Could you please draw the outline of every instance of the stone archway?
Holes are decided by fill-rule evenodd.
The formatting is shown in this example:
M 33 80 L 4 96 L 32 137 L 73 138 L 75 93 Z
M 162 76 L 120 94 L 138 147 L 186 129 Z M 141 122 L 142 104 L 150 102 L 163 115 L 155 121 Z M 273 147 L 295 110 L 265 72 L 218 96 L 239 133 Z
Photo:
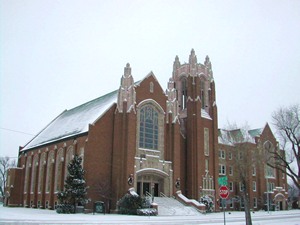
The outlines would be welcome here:
M 278 211 L 279 210 L 285 210 L 286 208 L 286 201 L 285 196 L 281 193 L 279 193 L 275 195 L 274 200 L 275 205 Z
M 152 168 L 146 168 L 140 170 L 136 172 L 136 190 L 139 195 L 145 195 L 143 196 L 150 194 L 153 196 L 157 197 L 161 195 L 161 193 L 162 193 L 168 196 L 172 193 L 170 189 L 170 176 L 165 172 L 161 170 Z

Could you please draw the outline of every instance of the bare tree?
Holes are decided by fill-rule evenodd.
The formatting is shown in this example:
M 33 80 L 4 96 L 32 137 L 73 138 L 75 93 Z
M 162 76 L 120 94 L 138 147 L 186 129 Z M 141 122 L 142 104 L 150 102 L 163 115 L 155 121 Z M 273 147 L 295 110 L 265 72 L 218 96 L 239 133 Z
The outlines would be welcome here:
M 283 151 L 276 149 L 271 152 L 271 158 L 276 163 L 268 163 L 269 166 L 278 169 L 290 177 L 299 190 L 300 188 L 300 104 L 296 104 L 289 107 L 282 107 L 272 113 L 272 121 L 277 131 L 278 137 L 280 141 L 280 147 Z M 299 200 L 300 202 L 300 195 Z
M 111 202 L 113 198 L 113 194 L 112 189 L 110 185 L 108 180 L 104 180 L 97 182 L 97 184 L 93 186 L 95 187 L 91 189 L 91 191 L 96 192 L 100 199 L 105 202 L 106 208 L 106 209 L 109 213 L 111 205 Z
M 2 199 L 4 196 L 4 190 L 6 185 L 7 179 L 7 170 L 10 168 L 15 166 L 16 164 L 15 160 L 11 160 L 8 156 L 4 157 L 0 157 L 0 192 Z
M 297 187 L 293 182 L 292 182 L 288 184 L 288 188 L 289 202 L 291 208 L 299 208 L 295 206 L 297 206 L 298 205 L 293 203 L 296 203 L 298 200 L 298 198 L 300 190 Z

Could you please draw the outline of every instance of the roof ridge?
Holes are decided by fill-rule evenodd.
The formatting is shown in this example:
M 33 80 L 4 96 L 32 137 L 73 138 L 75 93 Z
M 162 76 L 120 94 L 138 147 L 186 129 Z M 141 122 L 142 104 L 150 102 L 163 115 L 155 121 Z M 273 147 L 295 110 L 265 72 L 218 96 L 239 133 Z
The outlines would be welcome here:
M 95 102 L 100 99 L 108 96 L 113 94 L 118 91 L 118 89 L 113 91 L 112 91 L 108 93 L 93 99 L 81 104 L 76 106 L 73 108 L 66 110 L 64 111 L 68 111 L 68 112 L 76 109 L 83 106 L 87 105 L 92 102 Z
M 56 120 L 67 111 L 66 109 L 62 112 L 52 120 L 42 129 L 31 139 L 26 143 L 21 150 L 22 152 L 22 149 L 23 149 L 28 145 L 37 137 L 45 130 Z

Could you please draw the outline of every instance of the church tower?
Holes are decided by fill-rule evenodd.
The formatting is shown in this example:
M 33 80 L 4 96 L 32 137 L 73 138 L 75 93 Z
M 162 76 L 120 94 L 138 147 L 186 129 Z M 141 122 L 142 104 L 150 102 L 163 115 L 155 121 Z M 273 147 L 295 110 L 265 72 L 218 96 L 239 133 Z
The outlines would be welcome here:
M 178 109 L 182 140 L 183 156 L 185 167 L 181 170 L 185 172 L 181 175 L 182 191 L 187 197 L 199 200 L 200 196 L 208 195 L 215 200 L 215 184 L 217 183 L 218 171 L 218 163 L 217 146 L 218 142 L 217 137 L 217 110 L 215 94 L 215 87 L 211 64 L 208 55 L 205 59 L 204 64 L 199 64 L 193 48 L 190 54 L 188 63 L 181 64 L 177 55 L 173 65 L 172 81 L 173 80 L 177 91 Z
M 118 97 L 117 108 L 119 112 L 123 112 L 123 110 L 128 111 L 134 109 L 135 102 L 136 96 L 134 85 L 134 80 L 131 74 L 131 68 L 129 63 L 127 63 L 125 68 L 124 69 L 124 74 L 121 79 L 121 83 L 119 88 Z M 124 107 L 124 102 L 126 105 L 125 109 Z
M 112 171 L 111 178 L 112 196 L 114 196 L 112 203 L 114 204 L 127 192 L 129 188 L 133 187 L 134 162 L 136 145 L 135 138 L 136 140 L 136 93 L 134 84 L 134 80 L 131 73 L 131 68 L 129 62 L 124 69 L 124 75 L 122 76 L 120 85 L 118 93 L 117 103 L 117 107 L 115 112 L 114 123 L 113 147 L 112 154 L 113 154 L 112 161 Z

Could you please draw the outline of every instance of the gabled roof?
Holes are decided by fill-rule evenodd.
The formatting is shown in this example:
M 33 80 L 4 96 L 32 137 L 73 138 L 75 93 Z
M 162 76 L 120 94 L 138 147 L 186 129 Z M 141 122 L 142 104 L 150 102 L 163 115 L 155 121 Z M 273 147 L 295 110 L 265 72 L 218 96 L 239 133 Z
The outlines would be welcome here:
M 248 133 L 254 138 L 260 136 L 262 134 L 263 128 L 259 128 L 257 129 L 249 130 Z
M 95 123 L 113 104 L 117 103 L 118 94 L 118 90 L 114 91 L 100 97 L 78 106 L 72 109 L 64 111 L 52 121 L 31 140 L 27 143 L 21 151 L 27 150 L 47 144 L 64 139 L 70 137 L 88 132 L 89 124 Z M 140 80 L 136 82 L 133 85 L 137 86 L 144 80 Z M 150 73 L 144 79 L 151 75 L 155 75 Z
M 52 121 L 30 141 L 26 144 L 22 151 L 26 150 L 59 140 L 76 135 L 82 134 L 88 131 L 89 124 L 93 123 L 106 111 L 115 103 L 117 102 L 117 97 L 118 91 L 114 91 L 112 92 L 88 102 L 69 110 L 66 110 L 57 117 Z
M 255 137 L 259 137 L 262 134 L 263 128 L 260 128 L 256 129 L 249 130 L 243 129 L 239 129 L 229 130 L 219 129 L 218 132 L 218 140 L 219 144 L 230 145 L 232 145 L 238 143 L 247 143 L 245 142 L 251 143 L 255 143 Z

